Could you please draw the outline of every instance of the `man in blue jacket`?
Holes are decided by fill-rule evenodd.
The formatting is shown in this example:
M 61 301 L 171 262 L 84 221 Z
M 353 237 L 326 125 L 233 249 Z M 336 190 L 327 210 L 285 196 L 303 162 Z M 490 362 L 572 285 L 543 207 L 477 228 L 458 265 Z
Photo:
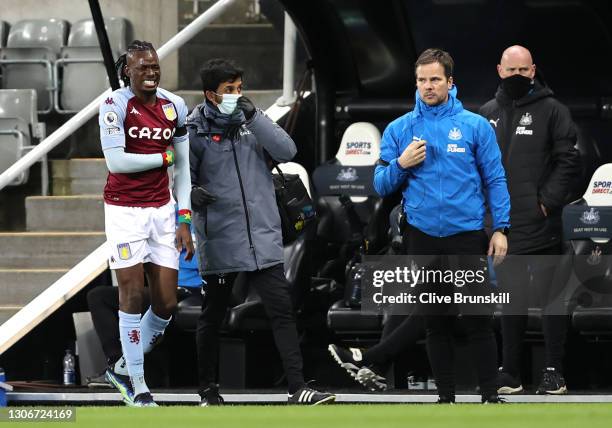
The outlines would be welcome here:
M 447 52 L 437 49 L 428 49 L 421 54 L 415 65 L 417 93 L 414 110 L 395 120 L 387 126 L 382 139 L 380 160 L 376 168 L 374 184 L 377 191 L 383 198 L 401 189 L 405 216 L 403 234 L 407 253 L 417 255 L 491 255 L 498 264 L 506 254 L 510 204 L 504 171 L 494 132 L 484 118 L 465 110 L 456 96 L 457 91 L 453 83 L 453 60 Z M 428 355 L 439 393 L 439 402 L 454 402 L 455 396 L 452 325 L 456 317 L 447 313 L 448 308 L 423 306 L 416 310 L 425 315 Z M 496 387 L 496 346 L 490 314 L 462 316 L 477 370 L 483 402 L 499 402 Z M 489 242 L 484 229 L 484 219 L 487 206 L 491 212 L 494 232 Z M 486 259 L 480 256 L 481 263 L 486 267 Z

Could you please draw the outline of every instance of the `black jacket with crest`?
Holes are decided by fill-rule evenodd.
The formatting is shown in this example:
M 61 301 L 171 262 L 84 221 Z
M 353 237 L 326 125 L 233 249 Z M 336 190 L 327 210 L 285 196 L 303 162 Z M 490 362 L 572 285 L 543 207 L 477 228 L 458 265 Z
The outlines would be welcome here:
M 580 172 L 580 155 L 576 147 L 576 129 L 568 108 L 554 98 L 552 90 L 536 80 L 533 90 L 521 99 L 513 101 L 499 88 L 494 98 L 481 107 L 479 113 L 485 117 L 494 129 L 502 155 L 502 160 L 506 173 L 511 202 L 509 245 L 508 252 L 512 254 L 522 254 L 548 248 L 559 243 L 561 238 L 561 225 L 560 218 L 561 210 L 570 196 L 570 182 Z M 539 204 L 545 205 L 549 216 L 544 216 Z

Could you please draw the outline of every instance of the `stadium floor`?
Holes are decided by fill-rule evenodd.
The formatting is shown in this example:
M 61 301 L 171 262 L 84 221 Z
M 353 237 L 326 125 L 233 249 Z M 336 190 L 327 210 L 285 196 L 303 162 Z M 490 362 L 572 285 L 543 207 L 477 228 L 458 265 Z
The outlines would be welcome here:
M 121 395 L 114 390 L 103 388 L 64 388 L 44 390 L 17 390 L 6 395 L 10 405 L 55 404 L 104 405 L 121 404 Z M 427 393 L 411 391 L 394 391 L 383 393 L 367 393 L 356 390 L 341 390 L 333 389 L 339 403 L 375 404 L 424 403 L 435 403 L 437 399 L 435 392 Z M 570 394 L 558 396 L 528 394 L 508 395 L 504 397 L 508 403 L 612 403 L 612 391 L 591 391 L 577 392 L 574 391 Z M 231 404 L 282 404 L 287 402 L 287 395 L 279 389 L 273 390 L 257 390 L 221 391 L 226 403 Z M 187 405 L 199 403 L 199 398 L 194 389 L 154 389 L 152 392 L 156 401 L 163 404 L 176 405 Z M 456 399 L 458 403 L 480 403 L 480 395 L 467 393 L 457 395 Z

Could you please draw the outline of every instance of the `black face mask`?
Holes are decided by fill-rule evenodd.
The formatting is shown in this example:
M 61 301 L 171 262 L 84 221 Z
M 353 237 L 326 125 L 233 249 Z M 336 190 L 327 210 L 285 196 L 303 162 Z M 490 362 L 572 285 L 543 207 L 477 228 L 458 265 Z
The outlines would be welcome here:
M 516 74 L 501 80 L 501 87 L 504 92 L 509 98 L 513 100 L 517 100 L 521 98 L 527 94 L 533 87 L 532 79 L 526 77 L 519 74 Z

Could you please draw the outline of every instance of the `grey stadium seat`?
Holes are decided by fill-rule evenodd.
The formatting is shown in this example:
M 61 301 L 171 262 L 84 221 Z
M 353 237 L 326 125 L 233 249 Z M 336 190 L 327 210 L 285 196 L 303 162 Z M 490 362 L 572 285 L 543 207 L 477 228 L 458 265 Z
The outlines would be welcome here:
M 45 128 L 43 123 L 39 123 L 36 110 L 37 98 L 35 90 L 31 89 L 5 89 L 0 91 L 0 173 L 4 172 L 25 154 L 29 150 L 33 148 L 35 140 L 39 141 L 45 138 Z M 42 194 L 46 196 L 48 184 L 47 159 L 45 155 L 41 160 L 42 164 Z M 28 178 L 28 171 L 26 170 L 13 181 L 10 185 L 20 185 L 26 182 Z
M 68 45 L 61 50 L 60 58 L 55 65 L 55 80 L 58 85 L 58 90 L 55 95 L 55 110 L 61 113 L 74 113 L 80 110 L 106 89 L 110 86 L 100 50 L 94 22 L 90 19 L 85 19 L 73 24 L 68 40 Z M 131 36 L 131 24 L 124 18 L 111 17 L 104 19 L 114 59 L 116 60 L 126 49 Z
M 9 33 L 6 47 L 1 50 L 0 60 L 3 70 L 3 76 L 2 89 L 27 89 L 31 88 L 37 91 L 39 113 L 47 113 L 51 111 L 53 104 L 54 81 L 53 76 L 53 64 L 58 57 L 61 49 L 65 44 L 67 38 L 69 25 L 65 20 L 51 19 L 23 20 L 13 25 Z

